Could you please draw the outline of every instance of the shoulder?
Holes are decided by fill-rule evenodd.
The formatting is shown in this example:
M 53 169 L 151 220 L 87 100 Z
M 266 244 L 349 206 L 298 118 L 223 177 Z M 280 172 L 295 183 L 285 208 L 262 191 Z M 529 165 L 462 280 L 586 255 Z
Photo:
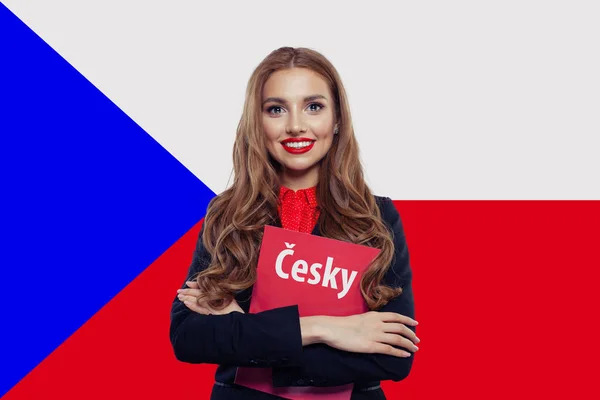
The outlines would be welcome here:
M 394 287 L 403 287 L 412 280 L 412 271 L 410 265 L 410 260 L 403 224 L 399 213 L 391 198 L 382 196 L 374 196 L 381 212 L 381 217 L 383 221 L 387 226 L 390 231 L 394 246 L 394 256 L 391 265 L 384 278 L 384 282 L 388 285 Z
M 392 201 L 390 197 L 375 195 L 373 195 L 377 204 L 378 204 L 380 208 L 385 205 L 387 204 L 392 203 Z
M 393 202 L 390 197 L 374 195 L 375 200 L 380 210 L 382 220 L 386 223 L 391 230 L 397 233 L 402 231 L 402 224 L 400 215 Z
M 203 221 L 196 241 L 196 244 L 194 254 L 194 264 L 196 268 L 200 271 L 206 269 L 210 265 L 212 258 L 211 254 L 209 252 L 206 248 L 203 241 L 205 229 L 205 225 Z
M 379 208 L 383 216 L 384 211 L 388 211 L 387 210 L 391 204 L 393 207 L 393 204 L 391 198 L 383 196 L 374 195 L 374 197 L 375 201 Z

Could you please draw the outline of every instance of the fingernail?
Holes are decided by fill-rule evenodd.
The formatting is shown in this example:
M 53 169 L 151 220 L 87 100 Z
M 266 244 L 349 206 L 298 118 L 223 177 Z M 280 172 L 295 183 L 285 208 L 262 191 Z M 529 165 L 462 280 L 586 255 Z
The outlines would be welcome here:
M 415 351 L 418 351 L 420 349 L 416 346 L 413 347 L 415 347 Z
M 419 343 L 420 341 L 420 340 L 417 336 L 416 338 L 416 343 Z
M 404 354 L 404 357 L 410 357 L 411 354 L 407 352 L 402 353 Z
M 183 290 L 184 289 L 179 289 L 178 288 L 177 293 L 181 293 Z

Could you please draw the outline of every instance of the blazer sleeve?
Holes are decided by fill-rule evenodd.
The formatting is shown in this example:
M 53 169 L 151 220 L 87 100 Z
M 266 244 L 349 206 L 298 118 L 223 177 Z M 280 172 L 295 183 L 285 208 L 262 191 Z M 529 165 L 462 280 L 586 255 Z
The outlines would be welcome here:
M 404 358 L 381 354 L 356 353 L 339 350 L 324 344 L 317 344 L 304 347 L 300 366 L 286 366 L 273 368 L 273 383 L 275 387 L 294 386 L 334 386 L 343 385 L 354 382 L 365 382 L 387 380 L 400 381 L 408 376 L 413 364 L 414 354 L 409 357 Z M 385 281 L 388 285 L 403 288 L 403 293 L 381 308 L 379 312 L 394 312 L 414 318 L 415 314 L 412 286 L 412 272 L 410 266 L 408 249 L 400 216 L 390 198 L 383 198 L 381 208 L 383 217 L 393 234 L 395 249 L 393 263 L 385 277 Z M 408 327 L 414 331 L 415 327 Z
M 175 357 L 180 361 L 188 363 L 204 363 L 254 367 L 272 367 L 298 364 L 302 350 L 302 343 L 298 307 L 294 306 L 278 308 L 255 314 L 247 314 L 235 312 L 224 315 L 204 315 L 191 311 L 175 295 L 170 314 L 170 339 Z M 201 271 L 207 268 L 210 262 L 210 255 L 202 243 L 203 226 L 200 232 L 190 268 L 187 275 L 186 281 Z M 185 282 L 181 288 L 186 287 Z

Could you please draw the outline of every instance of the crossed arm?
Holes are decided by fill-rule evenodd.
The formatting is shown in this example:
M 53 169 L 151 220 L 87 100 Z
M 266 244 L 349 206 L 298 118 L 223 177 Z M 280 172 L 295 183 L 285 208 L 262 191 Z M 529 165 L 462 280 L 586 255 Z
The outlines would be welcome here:
M 397 381 L 406 377 L 411 370 L 414 355 L 407 353 L 408 357 L 370 352 L 344 351 L 329 345 L 321 327 L 320 333 L 307 340 L 306 319 L 300 319 L 297 306 L 284 307 L 255 314 L 244 314 L 241 309 L 218 315 L 207 315 L 192 310 L 176 297 L 172 305 L 170 335 L 176 357 L 183 362 L 224 364 L 251 367 L 273 367 L 273 382 L 275 386 L 335 386 L 358 381 L 392 380 Z M 395 246 L 394 261 L 385 278 L 386 284 L 403 287 L 403 293 L 378 311 L 369 313 L 369 323 L 379 323 L 393 315 L 414 318 L 414 306 L 411 282 L 412 278 L 407 247 L 400 217 L 391 200 L 386 198 L 381 207 L 383 217 L 393 233 Z M 201 233 L 188 275 L 188 279 L 207 266 L 210 258 L 202 244 Z M 409 336 L 414 340 L 415 327 L 408 324 L 403 324 L 411 331 Z M 388 346 L 400 353 L 399 346 Z

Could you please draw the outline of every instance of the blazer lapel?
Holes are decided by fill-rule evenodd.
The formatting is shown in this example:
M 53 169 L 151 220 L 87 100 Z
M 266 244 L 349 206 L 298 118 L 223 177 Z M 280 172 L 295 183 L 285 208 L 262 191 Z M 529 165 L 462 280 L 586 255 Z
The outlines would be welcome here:
M 317 221 L 313 230 L 311 234 L 317 236 L 321 236 L 320 228 L 319 223 L 319 221 Z

